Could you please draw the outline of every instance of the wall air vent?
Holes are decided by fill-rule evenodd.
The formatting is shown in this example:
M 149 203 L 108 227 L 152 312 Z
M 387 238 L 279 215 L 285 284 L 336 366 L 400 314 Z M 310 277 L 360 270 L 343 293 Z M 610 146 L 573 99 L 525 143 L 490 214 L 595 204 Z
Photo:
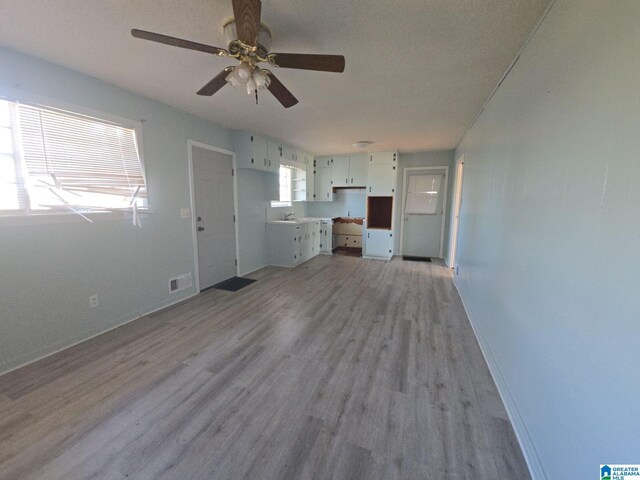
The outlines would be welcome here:
M 169 290 L 171 294 L 178 291 L 184 290 L 192 286 L 192 277 L 191 272 L 171 279 L 169 281 Z

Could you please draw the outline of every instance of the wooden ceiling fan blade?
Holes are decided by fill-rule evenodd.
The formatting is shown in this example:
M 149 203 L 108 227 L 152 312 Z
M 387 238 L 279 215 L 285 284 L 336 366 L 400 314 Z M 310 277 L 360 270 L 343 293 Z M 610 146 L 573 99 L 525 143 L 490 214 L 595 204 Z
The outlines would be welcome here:
M 132 29 L 131 32 L 132 36 L 138 38 L 152 41 L 164 44 L 208 53 L 221 56 L 227 56 L 228 54 L 227 50 L 220 48 L 187 40 L 160 34 L 137 29 Z
M 221 72 L 203 87 L 197 92 L 198 95 L 207 96 L 211 96 L 221 89 L 222 87 L 226 85 L 226 78 L 233 67 L 228 67 Z
M 285 108 L 289 108 L 297 104 L 299 102 L 293 95 L 273 74 L 273 73 L 267 70 L 263 70 L 268 74 L 270 78 L 270 83 L 267 88 L 274 96 Z
M 341 55 L 326 55 L 304 54 L 278 53 L 273 53 L 269 55 L 269 64 L 283 68 L 288 68 L 321 71 L 342 73 L 345 68 L 345 58 Z
M 261 19 L 261 0 L 233 0 L 232 3 L 237 36 L 240 41 L 249 46 L 253 47 L 257 46 Z

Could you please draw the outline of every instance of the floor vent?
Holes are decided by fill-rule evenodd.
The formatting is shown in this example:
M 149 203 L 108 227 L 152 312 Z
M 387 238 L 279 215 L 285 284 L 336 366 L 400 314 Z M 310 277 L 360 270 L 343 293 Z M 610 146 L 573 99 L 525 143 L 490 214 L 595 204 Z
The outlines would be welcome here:
M 191 272 L 171 279 L 169 281 L 169 287 L 170 293 L 172 293 L 186 289 L 192 286 L 192 277 Z
M 403 260 L 410 261 L 416 261 L 427 262 L 431 262 L 431 258 L 429 257 L 409 256 L 403 256 Z

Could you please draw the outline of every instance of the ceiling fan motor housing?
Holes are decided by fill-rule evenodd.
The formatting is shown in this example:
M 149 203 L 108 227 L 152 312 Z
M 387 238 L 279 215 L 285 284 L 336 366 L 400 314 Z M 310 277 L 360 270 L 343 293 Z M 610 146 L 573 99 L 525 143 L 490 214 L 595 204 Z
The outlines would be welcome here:
M 231 55 L 243 54 L 243 48 L 252 48 L 249 46 L 245 46 L 238 39 L 235 19 L 231 19 L 223 25 L 223 32 L 225 40 L 228 46 L 228 50 Z M 263 23 L 261 23 L 258 38 L 258 43 L 255 52 L 256 56 L 266 60 L 272 42 L 272 34 L 270 29 Z

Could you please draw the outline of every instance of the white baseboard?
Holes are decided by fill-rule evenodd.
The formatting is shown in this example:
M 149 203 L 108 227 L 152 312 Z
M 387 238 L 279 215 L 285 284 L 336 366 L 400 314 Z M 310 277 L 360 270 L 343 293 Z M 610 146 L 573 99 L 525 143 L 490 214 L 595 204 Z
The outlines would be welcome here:
M 137 315 L 116 325 L 105 329 L 101 329 L 92 333 L 87 336 L 68 344 L 64 341 L 60 341 L 31 354 L 38 356 L 27 361 L 11 367 L 7 370 L 3 371 L 0 366 L 0 376 L 4 375 L 51 356 L 73 347 L 108 332 L 118 328 L 146 316 L 165 309 L 182 302 L 198 294 L 200 292 L 195 292 L 187 296 L 166 304 Z M 21 362 L 21 358 L 29 356 L 18 357 L 15 361 Z M 40 353 L 46 350 L 46 353 Z
M 373 256 L 367 255 L 363 255 L 362 258 L 376 260 L 387 261 L 389 261 L 393 258 L 391 257 Z
M 532 480 L 549 480 L 547 476 L 527 428 L 520 414 L 517 406 L 492 352 L 480 325 L 469 306 L 465 303 L 463 295 L 454 277 L 454 284 L 458 293 L 485 360 L 488 366 L 516 435 L 530 472 Z
M 258 267 L 246 272 L 241 273 L 240 276 L 243 276 L 248 275 L 252 273 L 267 267 L 268 265 L 263 265 L 259 267 Z

